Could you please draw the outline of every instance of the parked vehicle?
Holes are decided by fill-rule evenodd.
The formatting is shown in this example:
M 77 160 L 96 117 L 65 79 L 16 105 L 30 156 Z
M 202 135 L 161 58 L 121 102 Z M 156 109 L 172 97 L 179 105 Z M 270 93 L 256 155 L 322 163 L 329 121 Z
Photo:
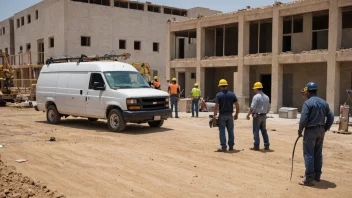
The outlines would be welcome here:
M 56 61 L 52 58 L 42 69 L 36 86 L 37 110 L 46 112 L 47 123 L 54 124 L 59 123 L 61 117 L 75 116 L 88 118 L 89 121 L 96 121 L 99 119 L 107 119 L 109 130 L 116 132 L 123 132 L 127 123 L 148 123 L 150 127 L 161 127 L 166 119 L 170 117 L 171 113 L 169 106 L 169 94 L 159 90 L 152 89 L 145 80 L 133 66 L 128 64 L 114 61 L 79 62 L 61 63 L 52 63 Z

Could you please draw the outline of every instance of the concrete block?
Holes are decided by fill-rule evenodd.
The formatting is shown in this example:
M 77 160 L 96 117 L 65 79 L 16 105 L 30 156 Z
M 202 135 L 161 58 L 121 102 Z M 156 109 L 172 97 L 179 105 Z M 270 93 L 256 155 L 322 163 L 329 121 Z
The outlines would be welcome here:
M 297 119 L 298 108 L 297 110 L 297 108 L 283 107 L 279 109 L 279 118 L 292 119 Z

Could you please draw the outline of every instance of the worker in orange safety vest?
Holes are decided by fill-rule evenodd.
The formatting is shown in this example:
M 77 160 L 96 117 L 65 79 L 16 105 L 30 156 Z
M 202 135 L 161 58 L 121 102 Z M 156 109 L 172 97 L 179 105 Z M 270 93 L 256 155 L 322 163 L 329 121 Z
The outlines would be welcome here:
M 180 96 L 180 86 L 176 83 L 177 79 L 175 78 L 173 78 L 171 84 L 169 84 L 168 91 L 170 95 L 171 101 L 171 111 L 172 113 L 174 106 L 175 108 L 175 118 L 179 118 L 178 115 L 178 100 Z
M 161 84 L 158 80 L 158 76 L 154 76 L 154 80 L 153 84 L 154 88 L 160 90 L 161 88 Z

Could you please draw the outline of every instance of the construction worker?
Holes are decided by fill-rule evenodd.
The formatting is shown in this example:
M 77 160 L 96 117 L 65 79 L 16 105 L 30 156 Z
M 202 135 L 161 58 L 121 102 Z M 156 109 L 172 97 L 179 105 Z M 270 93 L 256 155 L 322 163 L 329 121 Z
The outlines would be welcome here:
M 266 127 L 266 121 L 267 117 L 266 116 L 270 109 L 269 106 L 269 101 L 270 103 L 269 97 L 265 94 L 262 92 L 263 86 L 261 82 L 256 82 L 253 87 L 253 89 L 256 95 L 253 98 L 250 109 L 247 115 L 247 120 L 250 120 L 250 115 L 252 115 L 253 119 L 253 127 L 254 143 L 254 147 L 250 148 L 250 149 L 255 151 L 259 151 L 260 144 L 259 129 L 262 133 L 265 150 L 269 150 L 270 142 L 269 144 L 269 139 Z
M 154 88 L 160 90 L 161 89 L 161 85 L 159 81 L 158 83 L 158 76 L 154 76 L 154 80 L 153 84 Z
M 192 113 L 192 117 L 194 117 L 194 111 L 196 111 L 196 117 L 200 116 L 199 115 L 199 102 L 201 94 L 201 92 L 199 88 L 198 89 L 199 85 L 200 84 L 196 83 L 195 82 L 194 87 L 191 92 L 192 100 L 192 107 L 191 105 Z
M 227 150 L 226 139 L 225 128 L 227 129 L 228 133 L 228 142 L 229 150 L 232 151 L 235 143 L 234 140 L 234 120 L 238 120 L 239 108 L 239 104 L 236 96 L 233 92 L 229 91 L 228 90 L 228 84 L 226 80 L 225 79 L 221 79 L 218 86 L 220 87 L 221 91 L 216 95 L 215 102 L 216 103 L 214 109 L 214 119 L 217 115 L 219 111 L 218 123 L 219 125 L 219 136 L 220 140 L 221 148 L 218 149 L 217 152 L 226 152 Z M 233 107 L 234 103 L 236 107 L 236 112 L 234 116 L 233 115 Z
M 178 84 L 176 83 L 177 79 L 175 78 L 173 78 L 171 84 L 169 84 L 168 91 L 170 95 L 171 99 L 171 111 L 173 111 L 174 106 L 175 108 L 175 118 L 179 118 L 178 115 L 178 100 L 180 96 L 180 88 Z M 172 115 L 171 116 L 172 118 Z
M 306 170 L 304 180 L 298 184 L 308 186 L 313 186 L 315 181 L 319 182 L 321 177 L 322 171 L 322 152 L 325 132 L 329 130 L 334 120 L 334 116 L 327 102 L 317 96 L 317 92 L 318 88 L 315 82 L 309 82 L 306 86 L 301 92 L 308 98 L 303 105 L 299 126 L 298 135 L 300 137 L 302 137 L 302 133 L 305 128 L 303 140 L 303 150 Z

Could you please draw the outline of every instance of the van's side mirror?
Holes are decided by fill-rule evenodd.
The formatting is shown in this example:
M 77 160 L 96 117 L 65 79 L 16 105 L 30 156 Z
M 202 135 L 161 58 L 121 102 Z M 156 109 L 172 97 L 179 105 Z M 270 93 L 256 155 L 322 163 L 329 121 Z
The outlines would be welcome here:
M 94 82 L 93 85 L 93 90 L 105 90 L 105 86 L 100 86 L 100 83 L 98 82 Z

